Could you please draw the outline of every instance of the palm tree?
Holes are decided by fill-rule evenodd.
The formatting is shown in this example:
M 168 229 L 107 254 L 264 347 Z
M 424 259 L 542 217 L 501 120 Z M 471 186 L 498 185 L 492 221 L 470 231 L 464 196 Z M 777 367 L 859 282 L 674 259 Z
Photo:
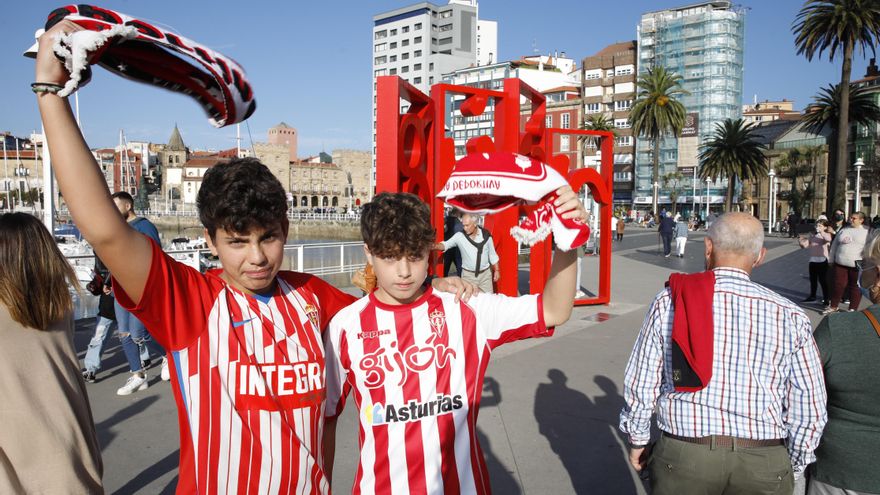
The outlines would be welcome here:
M 733 198 L 737 179 L 748 180 L 756 179 L 767 174 L 767 164 L 763 153 L 767 146 L 758 141 L 752 124 L 746 124 L 741 117 L 735 120 L 729 119 L 717 124 L 713 135 L 703 147 L 699 155 L 700 165 L 700 178 L 705 179 L 709 178 L 713 180 L 726 177 L 729 181 L 725 206 L 726 211 L 731 211 Z
M 843 112 L 843 106 L 847 107 L 848 124 L 856 123 L 869 127 L 880 120 L 880 108 L 874 102 L 873 95 L 862 88 L 853 88 L 847 92 L 848 104 L 842 105 L 844 91 L 840 91 L 840 85 L 829 85 L 813 97 L 814 102 L 806 110 L 802 120 L 806 130 L 818 134 L 827 127 L 831 128 L 828 177 L 826 195 L 826 212 L 842 207 L 845 197 L 847 163 L 846 156 L 846 142 L 843 146 L 844 155 L 839 168 L 837 164 L 840 156 L 839 148 L 841 131 L 839 117 Z M 847 133 L 849 125 L 845 125 L 842 132 Z
M 669 191 L 670 200 L 672 204 L 672 213 L 674 216 L 677 212 L 677 202 L 681 194 L 682 187 L 681 187 L 684 180 L 684 176 L 680 172 L 676 171 L 665 174 L 661 177 L 661 183 L 663 188 Z
M 843 56 L 839 86 L 841 95 L 839 101 L 843 102 L 836 117 L 836 139 L 834 143 L 834 153 L 829 156 L 829 178 L 827 188 L 827 211 L 843 206 L 845 195 L 848 129 L 851 97 L 849 98 L 852 60 L 854 49 L 858 48 L 863 55 L 868 47 L 874 53 L 876 41 L 880 36 L 880 3 L 875 0 L 807 0 L 797 16 L 792 29 L 795 35 L 795 43 L 798 54 L 803 54 L 810 62 L 816 55 L 820 57 L 827 49 L 830 62 L 837 55 Z
M 596 114 L 591 114 L 585 121 L 581 123 L 580 129 L 584 130 L 609 131 L 615 134 L 615 127 L 612 120 L 602 113 L 598 113 Z M 597 138 L 590 136 L 578 136 L 579 147 L 581 150 L 581 156 L 585 155 L 584 147 L 587 143 L 596 142 Z
M 663 66 L 657 66 L 650 69 L 639 78 L 637 85 L 639 89 L 636 100 L 631 110 L 629 118 L 635 134 L 652 140 L 653 147 L 652 156 L 653 160 L 652 177 L 652 185 L 658 183 L 659 177 L 659 164 L 660 142 L 661 137 L 667 134 L 672 134 L 676 136 L 680 134 L 685 122 L 686 112 L 684 105 L 676 99 L 677 96 L 690 94 L 681 87 L 682 77 L 666 70 Z M 655 187 L 653 191 L 652 211 L 655 215 L 658 210 L 658 191 Z

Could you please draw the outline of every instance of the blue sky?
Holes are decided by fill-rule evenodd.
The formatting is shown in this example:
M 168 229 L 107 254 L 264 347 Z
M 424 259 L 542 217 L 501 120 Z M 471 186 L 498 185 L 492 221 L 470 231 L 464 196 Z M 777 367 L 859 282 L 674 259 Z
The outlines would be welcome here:
M 336 1 L 308 2 L 302 0 L 234 2 L 195 0 L 108 0 L 97 5 L 168 26 L 237 60 L 246 69 L 258 102 L 258 109 L 248 122 L 254 141 L 266 141 L 266 130 L 282 120 L 298 129 L 300 156 L 340 148 L 369 149 L 371 119 L 371 35 L 372 15 L 415 3 L 405 0 Z M 534 46 L 543 54 L 562 50 L 578 61 L 610 43 L 635 39 L 635 28 L 642 12 L 683 5 L 691 1 L 627 0 L 544 0 L 536 3 L 517 0 L 481 0 L 480 18 L 498 21 L 499 61 L 532 54 Z M 97 69 L 91 83 L 80 92 L 80 106 L 85 136 L 91 147 L 115 145 L 122 127 L 128 139 L 165 142 L 176 122 L 188 146 L 198 148 L 234 147 L 235 128 L 213 129 L 199 105 L 185 97 L 134 83 Z M 821 87 L 839 80 L 839 59 L 808 62 L 796 54 L 790 27 L 803 2 L 799 0 L 744 0 L 739 3 L 747 8 L 744 89 L 744 100 L 792 98 L 800 110 Z M 0 17 L 0 44 L 4 66 L 0 89 L 4 101 L 0 107 L 0 129 L 24 136 L 41 126 L 29 85 L 33 80 L 33 62 L 20 54 L 33 40 L 33 30 L 42 26 L 48 13 L 63 3 L 38 0 L 9 3 Z M 853 65 L 854 80 L 865 72 L 866 59 L 858 55 Z M 247 146 L 247 127 L 242 125 L 243 144 Z

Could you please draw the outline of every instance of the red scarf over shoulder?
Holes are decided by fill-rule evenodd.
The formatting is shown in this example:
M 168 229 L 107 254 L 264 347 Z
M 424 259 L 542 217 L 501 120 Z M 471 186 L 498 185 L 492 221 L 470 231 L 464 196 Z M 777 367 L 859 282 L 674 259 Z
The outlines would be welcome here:
M 672 375 L 675 392 L 696 392 L 706 387 L 711 379 L 714 354 L 714 330 L 713 307 L 715 275 L 712 270 L 694 274 L 675 273 L 671 275 L 667 283 L 670 290 L 674 309 L 672 336 Z

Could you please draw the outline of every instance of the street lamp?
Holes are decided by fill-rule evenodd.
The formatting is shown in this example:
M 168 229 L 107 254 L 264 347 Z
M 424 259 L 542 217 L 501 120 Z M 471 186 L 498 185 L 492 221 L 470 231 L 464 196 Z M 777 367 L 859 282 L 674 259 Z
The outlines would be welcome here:
M 654 215 L 658 215 L 659 203 L 659 183 L 655 181 L 653 185 L 654 201 L 654 207 L 655 211 L 651 213 Z
M 774 197 L 773 185 L 775 178 L 775 171 L 771 168 L 768 174 L 769 179 L 768 182 L 768 234 L 772 233 L 773 220 L 774 212 Z
M 856 174 L 857 172 L 855 187 L 854 208 L 854 212 L 857 212 L 861 210 L 860 183 L 860 172 L 864 164 L 864 163 L 861 157 L 858 158 L 855 164 Z
M 710 189 L 711 179 L 707 177 L 706 182 L 706 210 L 705 217 L 708 218 L 710 211 L 709 207 L 710 203 Z

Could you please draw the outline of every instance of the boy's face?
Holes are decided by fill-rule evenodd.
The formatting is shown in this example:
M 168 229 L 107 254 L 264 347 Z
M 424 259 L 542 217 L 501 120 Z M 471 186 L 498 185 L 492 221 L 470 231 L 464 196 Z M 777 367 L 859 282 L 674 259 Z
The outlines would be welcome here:
M 407 304 L 416 300 L 423 292 L 422 287 L 428 272 L 428 260 L 429 249 L 425 249 L 421 255 L 416 257 L 403 256 L 399 258 L 385 258 L 374 255 L 364 246 L 365 253 L 369 262 L 373 265 L 373 269 L 377 279 L 376 297 L 383 303 L 395 305 Z
M 284 248 L 288 231 L 288 223 L 286 220 L 272 228 L 253 227 L 248 233 L 237 233 L 218 228 L 213 238 L 206 232 L 206 238 L 211 252 L 219 258 L 223 268 L 221 277 L 234 287 L 248 294 L 263 294 L 275 289 L 275 277 L 280 269 L 284 258 Z

